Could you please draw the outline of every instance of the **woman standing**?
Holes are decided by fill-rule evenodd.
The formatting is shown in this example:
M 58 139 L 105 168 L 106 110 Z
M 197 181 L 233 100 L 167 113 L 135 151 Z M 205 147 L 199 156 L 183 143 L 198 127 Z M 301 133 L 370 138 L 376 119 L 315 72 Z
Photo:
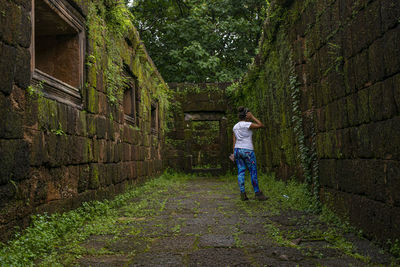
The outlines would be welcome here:
M 249 170 L 251 178 L 251 182 L 255 193 L 255 199 L 262 201 L 267 200 L 267 199 L 260 190 L 258 184 L 256 159 L 252 139 L 252 129 L 264 128 L 264 126 L 249 110 L 249 109 L 242 106 L 238 108 L 238 116 L 240 121 L 233 127 L 233 142 L 234 158 L 236 162 L 238 169 L 238 179 L 239 187 L 241 195 L 241 200 L 245 201 L 248 200 L 245 190 L 245 175 L 246 165 Z

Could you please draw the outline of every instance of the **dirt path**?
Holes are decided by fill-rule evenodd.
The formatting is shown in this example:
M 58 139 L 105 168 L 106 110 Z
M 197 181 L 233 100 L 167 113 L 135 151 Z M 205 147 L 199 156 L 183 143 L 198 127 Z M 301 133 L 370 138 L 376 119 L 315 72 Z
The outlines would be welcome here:
M 240 202 L 236 187 L 214 178 L 196 178 L 176 188 L 171 188 L 159 194 L 157 199 L 151 199 L 148 206 L 143 208 L 143 213 L 139 216 L 132 217 L 127 206 L 118 211 L 120 216 L 115 227 L 121 230 L 113 234 L 94 235 L 81 244 L 88 252 L 73 265 L 80 266 L 370 266 L 388 266 L 392 261 L 391 257 L 380 250 L 367 240 L 363 240 L 352 234 L 343 235 L 332 226 L 320 221 L 318 216 L 300 211 L 271 212 L 267 209 L 269 202 L 259 202 L 254 200 L 254 196 L 250 196 L 250 201 Z M 348 244 L 353 244 L 353 248 L 349 251 Z

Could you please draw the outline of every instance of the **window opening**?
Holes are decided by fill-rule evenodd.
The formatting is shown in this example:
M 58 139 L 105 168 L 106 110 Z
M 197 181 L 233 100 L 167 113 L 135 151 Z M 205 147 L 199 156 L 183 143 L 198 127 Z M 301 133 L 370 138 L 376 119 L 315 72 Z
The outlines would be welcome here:
M 126 82 L 126 86 L 124 91 L 123 104 L 123 108 L 126 122 L 132 125 L 139 126 L 139 110 L 140 104 L 139 87 L 138 80 L 129 70 L 129 68 L 125 67 L 124 75 Z
M 157 134 L 158 132 L 159 123 L 158 118 L 159 118 L 158 113 L 158 103 L 153 103 L 151 106 L 151 133 L 153 134 Z
M 44 91 L 46 96 L 65 103 L 76 104 L 81 104 L 81 96 L 80 91 L 83 87 L 83 74 L 84 70 L 83 66 L 84 56 L 84 27 L 83 20 L 75 10 L 67 3 L 62 0 L 32 0 L 32 20 L 33 26 L 31 54 L 32 54 L 32 84 L 43 83 Z

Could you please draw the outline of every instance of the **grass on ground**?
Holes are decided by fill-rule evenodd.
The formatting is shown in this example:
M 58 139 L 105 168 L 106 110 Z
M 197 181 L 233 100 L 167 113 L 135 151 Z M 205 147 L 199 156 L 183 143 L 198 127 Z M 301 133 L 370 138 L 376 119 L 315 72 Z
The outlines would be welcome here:
M 142 185 L 131 188 L 121 195 L 116 196 L 113 200 L 95 201 L 85 203 L 78 209 L 61 214 L 57 213 L 50 215 L 44 214 L 32 216 L 32 225 L 18 234 L 6 244 L 0 244 L 0 261 L 3 266 L 61 266 L 70 265 L 84 255 L 90 254 L 97 255 L 111 254 L 113 252 L 106 250 L 89 250 L 81 246 L 82 242 L 95 235 L 109 235 L 118 238 L 124 230 L 124 225 L 150 217 L 162 212 L 168 199 L 167 191 L 173 189 L 179 193 L 179 188 L 193 177 L 183 174 L 166 172 L 158 178 L 150 180 Z M 309 239 L 328 241 L 332 248 L 339 249 L 349 256 L 368 262 L 369 259 L 358 254 L 352 244 L 342 236 L 347 233 L 355 230 L 341 220 L 331 211 L 324 206 L 320 215 L 313 214 L 313 210 L 316 205 L 307 190 L 305 185 L 294 181 L 285 182 L 276 180 L 273 175 L 259 174 L 260 187 L 269 198 L 268 202 L 261 202 L 253 205 L 240 201 L 239 192 L 236 201 L 237 207 L 245 210 L 250 215 L 260 212 L 266 213 L 264 227 L 268 236 L 280 246 L 289 246 L 303 249 L 291 241 L 295 238 L 302 237 Z M 319 221 L 329 226 L 323 229 L 315 228 L 299 227 L 289 231 L 284 230 L 270 218 L 292 210 L 303 212 L 317 217 Z M 230 192 L 238 192 L 237 180 L 235 175 L 231 174 L 220 178 L 225 182 L 221 189 Z M 253 190 L 246 176 L 246 188 L 249 196 Z M 132 230 L 129 234 L 136 236 L 140 235 L 140 228 Z M 237 234 L 235 241 L 239 246 L 240 242 Z M 294 218 L 300 222 L 305 218 Z M 179 232 L 179 225 L 174 231 Z

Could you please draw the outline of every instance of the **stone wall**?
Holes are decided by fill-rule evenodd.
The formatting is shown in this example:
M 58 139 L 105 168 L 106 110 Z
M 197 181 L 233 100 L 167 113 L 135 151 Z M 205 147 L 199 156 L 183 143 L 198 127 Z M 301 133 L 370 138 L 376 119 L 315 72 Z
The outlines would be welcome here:
M 164 136 L 163 130 L 166 102 L 162 94 L 167 88 L 141 43 L 135 29 L 130 25 L 124 30 L 111 28 L 111 24 L 98 14 L 117 7 L 119 1 L 104 1 L 108 6 L 104 7 L 102 1 L 54 1 L 62 3 L 83 19 L 85 27 L 84 57 L 83 86 L 79 89 L 78 100 L 72 102 L 67 99 L 51 93 L 48 82 L 33 83 L 33 68 L 31 64 L 32 40 L 31 1 L 12 1 L 0 0 L 0 110 L 2 117 L 0 125 L 0 235 L 2 239 L 9 237 L 15 225 L 26 226 L 32 213 L 62 211 L 79 206 L 81 202 L 108 197 L 125 189 L 128 185 L 160 173 L 163 167 L 161 152 Z M 128 87 L 126 79 L 111 91 L 110 87 L 116 77 L 107 76 L 114 66 L 118 66 L 117 74 L 123 69 L 128 75 L 133 87 L 138 88 L 136 122 L 131 123 L 126 120 L 121 94 Z M 109 65 L 107 56 L 110 52 L 107 37 L 114 35 L 113 39 L 120 48 L 121 56 Z M 99 26 L 102 32 L 96 32 Z M 158 120 L 152 124 L 152 118 Z M 103 36 L 107 31 L 110 36 Z
M 205 83 L 195 84 L 183 83 L 179 84 L 170 82 L 169 86 L 174 92 L 173 102 L 171 106 L 171 112 L 172 116 L 169 128 L 169 132 L 166 139 L 167 144 L 165 152 L 166 158 L 169 167 L 186 172 L 225 173 L 229 164 L 227 144 L 228 139 L 226 134 L 227 120 L 226 116 L 227 110 L 227 100 L 225 94 L 225 90 L 229 83 Z
M 400 100 L 400 2 L 396 0 L 369 0 L 355 1 L 330 0 L 326 1 L 277 1 L 272 4 L 264 29 L 264 35 L 260 45 L 260 53 L 250 71 L 235 94 L 238 104 L 248 104 L 268 127 L 255 137 L 262 167 L 276 172 L 285 180 L 294 175 L 311 183 L 311 188 L 321 186 L 319 193 L 321 198 L 363 230 L 366 235 L 384 241 L 400 236 L 400 138 Z

